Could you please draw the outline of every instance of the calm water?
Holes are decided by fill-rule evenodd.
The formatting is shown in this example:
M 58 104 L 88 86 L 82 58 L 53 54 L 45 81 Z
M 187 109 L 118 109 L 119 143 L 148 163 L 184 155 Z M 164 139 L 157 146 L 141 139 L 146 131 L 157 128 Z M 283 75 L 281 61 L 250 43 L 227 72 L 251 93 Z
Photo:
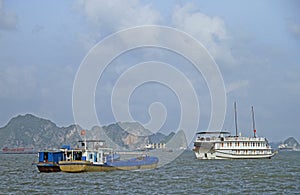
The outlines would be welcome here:
M 154 170 L 146 171 L 119 171 L 104 173 L 39 173 L 35 166 L 30 165 L 35 159 L 37 155 L 14 155 L 0 154 L 0 194 L 108 194 L 208 194 L 259 194 L 300 194 L 300 152 L 283 152 L 271 159 L 261 160 L 215 160 L 205 161 L 195 160 L 193 152 L 186 152 L 171 163 L 167 165 Z

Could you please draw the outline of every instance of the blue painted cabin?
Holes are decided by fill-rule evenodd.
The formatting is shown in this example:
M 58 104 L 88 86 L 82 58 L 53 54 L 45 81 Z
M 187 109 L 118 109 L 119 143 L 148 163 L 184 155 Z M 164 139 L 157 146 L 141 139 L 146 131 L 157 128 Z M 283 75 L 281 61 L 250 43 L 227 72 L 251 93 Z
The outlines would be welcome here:
M 66 160 L 66 156 L 65 152 L 61 151 L 42 151 L 38 153 L 39 159 L 38 163 L 36 164 L 40 172 L 57 172 L 61 171 L 59 166 L 58 163 L 60 161 Z M 69 145 L 64 145 L 60 148 L 69 150 L 71 149 Z
M 64 153 L 61 151 L 50 151 L 52 152 L 48 151 L 42 151 L 44 152 L 39 152 L 39 162 L 50 162 L 57 163 L 62 160 L 64 160 Z

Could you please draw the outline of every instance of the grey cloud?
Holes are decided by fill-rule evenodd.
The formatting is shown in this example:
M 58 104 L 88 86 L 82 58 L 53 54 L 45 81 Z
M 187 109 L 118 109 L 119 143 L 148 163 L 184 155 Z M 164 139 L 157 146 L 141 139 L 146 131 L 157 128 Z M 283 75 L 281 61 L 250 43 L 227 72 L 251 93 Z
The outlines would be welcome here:
M 79 35 L 79 40 L 85 48 L 90 48 L 96 43 L 104 36 L 122 29 L 136 26 L 140 25 L 151 24 L 158 24 L 162 20 L 160 13 L 155 10 L 149 5 L 143 5 L 138 1 L 133 0 L 127 1 L 112 0 L 110 1 L 87 1 L 79 0 L 74 4 L 73 8 L 81 14 L 83 15 L 90 29 L 88 33 L 83 33 Z
M 17 29 L 18 18 L 16 14 L 12 12 L 4 10 L 2 1 L 0 0 L 0 30 L 13 30 Z
M 34 26 L 32 30 L 32 32 L 33 34 L 38 33 L 43 30 L 44 30 L 44 26 L 38 25 L 38 24 Z
M 7 67 L 2 67 L 2 71 L 0 73 L 0 92 L 1 90 L 0 98 L 15 98 L 17 97 L 21 99 L 26 99 L 31 98 L 32 95 L 36 89 L 37 85 L 37 82 L 35 78 L 36 71 L 36 67 L 29 66 L 22 68 L 14 66 L 5 66 Z
M 289 25 L 289 29 L 290 33 L 296 37 L 296 38 L 300 39 L 300 24 L 294 23 L 290 23 Z
M 200 11 L 195 9 L 195 7 L 192 3 L 188 3 L 183 6 L 176 6 L 173 12 L 172 19 L 172 24 L 177 28 L 189 33 L 202 43 L 206 47 L 210 53 L 215 59 L 218 62 L 222 62 L 222 64 L 226 63 L 231 64 L 235 63 L 235 60 L 230 51 L 230 42 L 229 44 L 230 37 L 228 34 L 224 20 L 218 17 L 211 17 L 205 14 Z

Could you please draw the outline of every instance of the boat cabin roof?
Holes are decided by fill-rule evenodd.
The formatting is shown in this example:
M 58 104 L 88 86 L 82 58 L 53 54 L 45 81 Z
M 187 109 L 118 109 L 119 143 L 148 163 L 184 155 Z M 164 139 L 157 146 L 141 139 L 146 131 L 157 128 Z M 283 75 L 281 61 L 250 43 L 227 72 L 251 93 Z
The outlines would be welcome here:
M 105 142 L 105 140 L 80 140 L 77 142 L 88 142 L 86 143 L 91 142 Z
M 196 134 L 208 134 L 212 135 L 225 134 L 230 134 L 230 132 L 224 131 L 204 131 L 206 132 L 202 131 L 204 132 L 199 132 Z

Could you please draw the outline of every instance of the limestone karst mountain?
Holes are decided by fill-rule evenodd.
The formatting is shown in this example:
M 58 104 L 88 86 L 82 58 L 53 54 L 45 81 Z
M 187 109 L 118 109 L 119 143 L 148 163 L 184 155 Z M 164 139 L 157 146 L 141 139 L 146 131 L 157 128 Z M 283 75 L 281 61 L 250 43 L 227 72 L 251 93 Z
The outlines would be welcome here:
M 67 127 L 58 127 L 56 124 L 49 120 L 37 117 L 31 114 L 27 114 L 25 115 L 19 115 L 11 119 L 6 126 L 0 128 L 0 148 L 8 147 L 7 148 L 29 147 L 37 150 L 46 149 L 52 149 L 59 148 L 65 144 L 71 145 L 73 147 L 79 146 L 78 141 L 84 138 L 81 134 L 82 128 L 78 125 L 71 125 Z M 118 150 L 127 149 L 132 150 L 143 149 L 147 143 L 167 143 L 168 146 L 181 148 L 186 145 L 183 131 L 179 131 L 176 135 L 173 131 L 168 135 L 158 132 L 153 134 L 150 130 L 146 129 L 140 124 L 136 122 L 120 122 L 101 127 L 95 126 L 90 129 L 85 131 L 85 135 L 87 139 L 98 139 L 105 140 L 107 146 Z

